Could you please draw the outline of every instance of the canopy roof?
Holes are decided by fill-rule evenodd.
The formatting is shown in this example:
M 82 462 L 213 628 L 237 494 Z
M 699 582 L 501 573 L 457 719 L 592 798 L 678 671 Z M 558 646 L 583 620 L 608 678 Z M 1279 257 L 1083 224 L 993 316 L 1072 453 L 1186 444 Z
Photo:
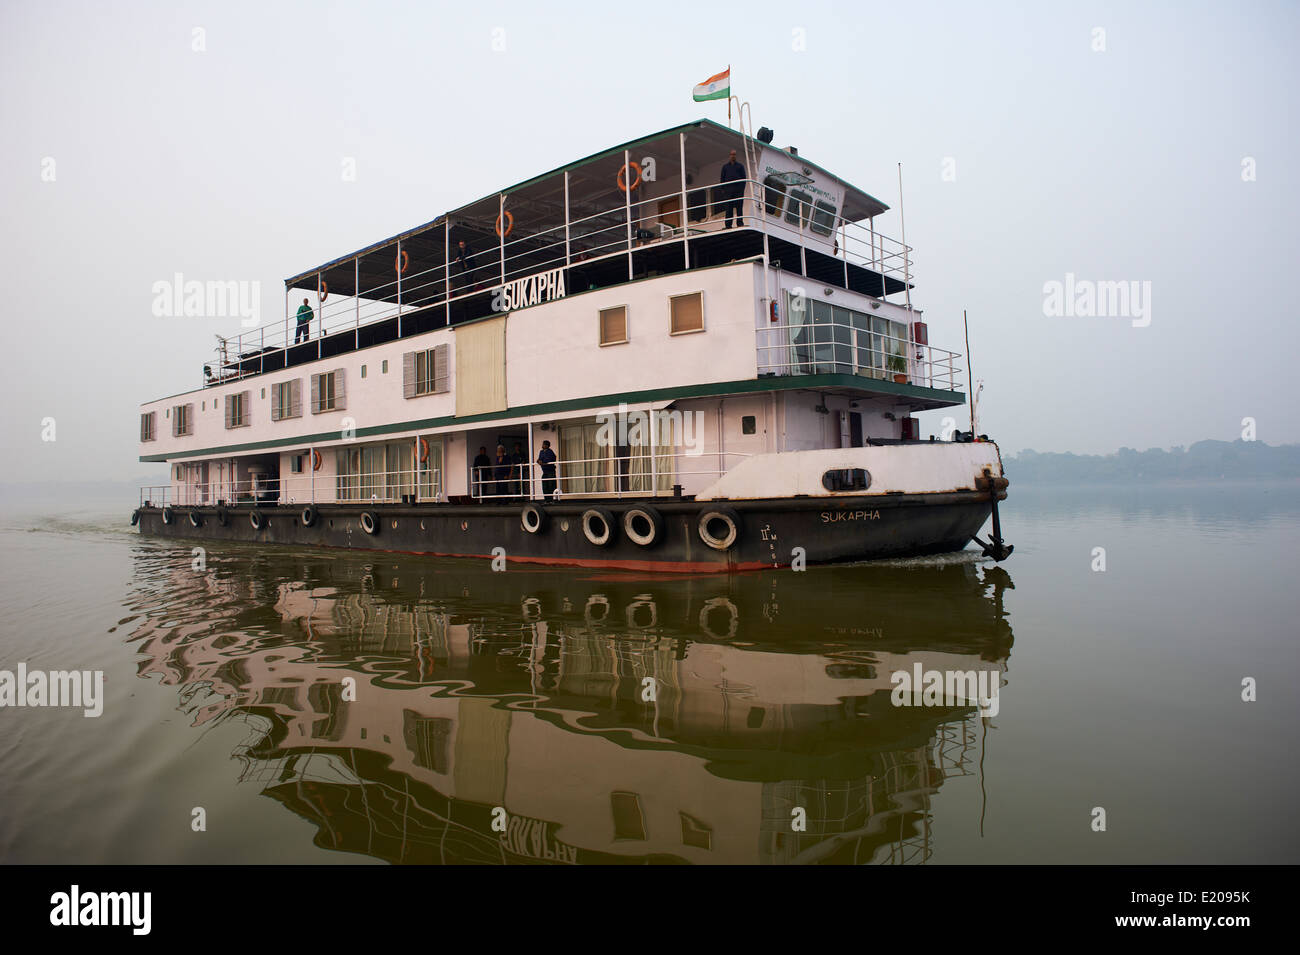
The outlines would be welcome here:
M 536 232 L 539 249 L 546 247 L 548 229 L 564 229 L 565 172 L 569 173 L 569 211 L 573 220 L 594 215 L 610 207 L 610 184 L 622 164 L 625 149 L 659 146 L 675 176 L 679 161 L 678 134 L 688 133 L 686 159 L 689 190 L 691 176 L 698 178 L 701 166 L 736 148 L 740 152 L 746 139 L 757 148 L 774 148 L 712 121 L 701 119 L 606 149 L 484 197 L 413 228 L 287 278 L 285 287 L 315 289 L 319 278 L 327 284 L 330 293 L 351 296 L 362 290 L 366 299 L 396 298 L 395 268 L 397 243 L 410 256 L 413 273 L 419 274 L 432 265 L 443 265 L 447 242 L 454 249 L 461 239 L 479 252 L 498 243 L 494 230 L 502 194 L 508 198 L 511 214 L 526 213 L 531 225 L 524 231 L 517 230 L 511 242 L 518 246 L 526 232 Z M 841 183 L 846 191 L 841 213 L 845 221 L 857 222 L 888 211 L 887 205 L 799 155 L 799 162 Z M 527 251 L 517 247 L 512 253 Z

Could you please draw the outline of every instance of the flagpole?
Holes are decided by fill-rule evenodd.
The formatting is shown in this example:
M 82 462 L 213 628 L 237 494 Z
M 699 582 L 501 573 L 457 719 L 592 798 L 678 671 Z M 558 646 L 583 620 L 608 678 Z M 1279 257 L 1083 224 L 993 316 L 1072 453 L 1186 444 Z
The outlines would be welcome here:
M 728 122 L 730 127 L 732 120 L 731 99 L 731 95 L 730 91 L 731 87 L 731 77 L 730 73 L 732 65 L 728 64 L 727 73 L 728 71 Z

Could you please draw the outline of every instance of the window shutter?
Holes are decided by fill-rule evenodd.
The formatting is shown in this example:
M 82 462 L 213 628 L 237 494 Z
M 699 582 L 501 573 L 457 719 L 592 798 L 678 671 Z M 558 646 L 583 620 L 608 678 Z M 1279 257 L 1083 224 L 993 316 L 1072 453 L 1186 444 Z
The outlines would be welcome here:
M 433 389 L 434 393 L 446 393 L 449 389 L 449 371 L 448 367 L 449 347 L 446 343 L 434 347 Z
M 225 428 L 229 429 L 233 427 L 233 417 L 234 403 L 230 398 L 234 396 L 228 396 L 225 404 L 224 417 Z
M 185 406 L 185 412 L 184 416 L 186 429 L 185 434 L 192 434 L 194 430 L 193 423 L 193 419 L 194 415 L 193 410 L 193 403 L 187 403 Z
M 277 421 L 282 419 L 284 409 L 282 402 L 286 390 L 283 383 L 272 386 L 271 421 Z
M 320 395 L 321 375 L 314 374 L 311 376 L 310 395 L 310 407 L 313 414 L 320 412 Z
M 416 396 L 416 352 L 408 352 L 403 354 L 403 389 L 404 397 L 408 399 Z
M 243 392 L 242 403 L 242 423 L 245 427 L 251 425 L 251 409 L 252 405 L 251 396 L 251 390 Z
M 302 415 L 301 402 L 301 378 L 292 380 L 290 387 L 290 404 L 288 417 L 299 417 Z
M 335 401 L 334 410 L 344 410 L 346 406 L 345 379 L 345 370 L 341 368 L 334 371 L 335 379 Z
M 175 437 L 179 436 L 180 432 L 179 430 L 182 411 L 182 406 L 174 406 L 172 409 L 171 421 L 172 427 L 172 436 Z

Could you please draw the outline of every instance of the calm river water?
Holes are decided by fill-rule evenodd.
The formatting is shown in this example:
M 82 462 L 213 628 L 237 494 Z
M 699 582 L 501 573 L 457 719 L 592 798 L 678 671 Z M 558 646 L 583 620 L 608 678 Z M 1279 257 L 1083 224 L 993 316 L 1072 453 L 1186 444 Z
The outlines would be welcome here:
M 199 570 L 189 547 L 140 537 L 127 525 L 131 504 L 7 503 L 0 521 L 0 670 L 103 670 L 105 702 L 97 719 L 70 708 L 0 708 L 0 861 L 12 863 L 516 863 L 520 862 L 863 863 L 1298 863 L 1294 730 L 1299 722 L 1300 495 L 1295 484 L 1028 490 L 1013 484 L 1003 520 L 1016 554 L 998 567 L 969 552 L 936 559 L 714 578 L 636 577 L 510 567 L 494 574 L 485 562 L 211 545 Z M 962 698 L 895 706 L 891 676 L 918 670 L 993 680 L 997 713 L 985 716 Z M 1245 679 L 1256 680 L 1256 701 L 1242 701 Z

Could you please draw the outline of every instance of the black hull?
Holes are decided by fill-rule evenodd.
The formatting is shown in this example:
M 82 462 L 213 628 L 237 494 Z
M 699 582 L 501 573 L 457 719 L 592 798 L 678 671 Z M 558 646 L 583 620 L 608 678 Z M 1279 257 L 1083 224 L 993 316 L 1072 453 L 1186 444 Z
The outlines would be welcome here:
M 310 526 L 303 523 L 301 507 L 260 505 L 261 529 L 253 527 L 250 506 L 229 507 L 222 525 L 216 506 L 175 507 L 167 524 L 159 507 L 142 507 L 137 514 L 142 534 L 189 540 L 223 541 L 485 558 L 503 555 L 507 561 L 573 566 L 697 573 L 722 572 L 788 566 L 800 547 L 807 563 L 828 563 L 917 556 L 960 550 L 973 539 L 991 513 L 987 491 L 958 493 L 717 502 L 664 499 L 576 500 L 544 504 L 546 525 L 538 534 L 525 531 L 520 520 L 524 503 L 495 505 L 324 504 Z M 714 550 L 701 539 L 697 525 L 703 512 L 728 508 L 737 518 L 738 538 L 727 551 Z M 654 544 L 642 546 L 629 539 L 622 529 L 622 515 L 632 506 L 652 506 L 662 517 L 662 530 Z M 593 544 L 583 535 L 582 514 L 591 506 L 607 509 L 617 525 L 605 547 Z M 361 524 L 363 511 L 375 516 L 376 533 L 368 535 Z

